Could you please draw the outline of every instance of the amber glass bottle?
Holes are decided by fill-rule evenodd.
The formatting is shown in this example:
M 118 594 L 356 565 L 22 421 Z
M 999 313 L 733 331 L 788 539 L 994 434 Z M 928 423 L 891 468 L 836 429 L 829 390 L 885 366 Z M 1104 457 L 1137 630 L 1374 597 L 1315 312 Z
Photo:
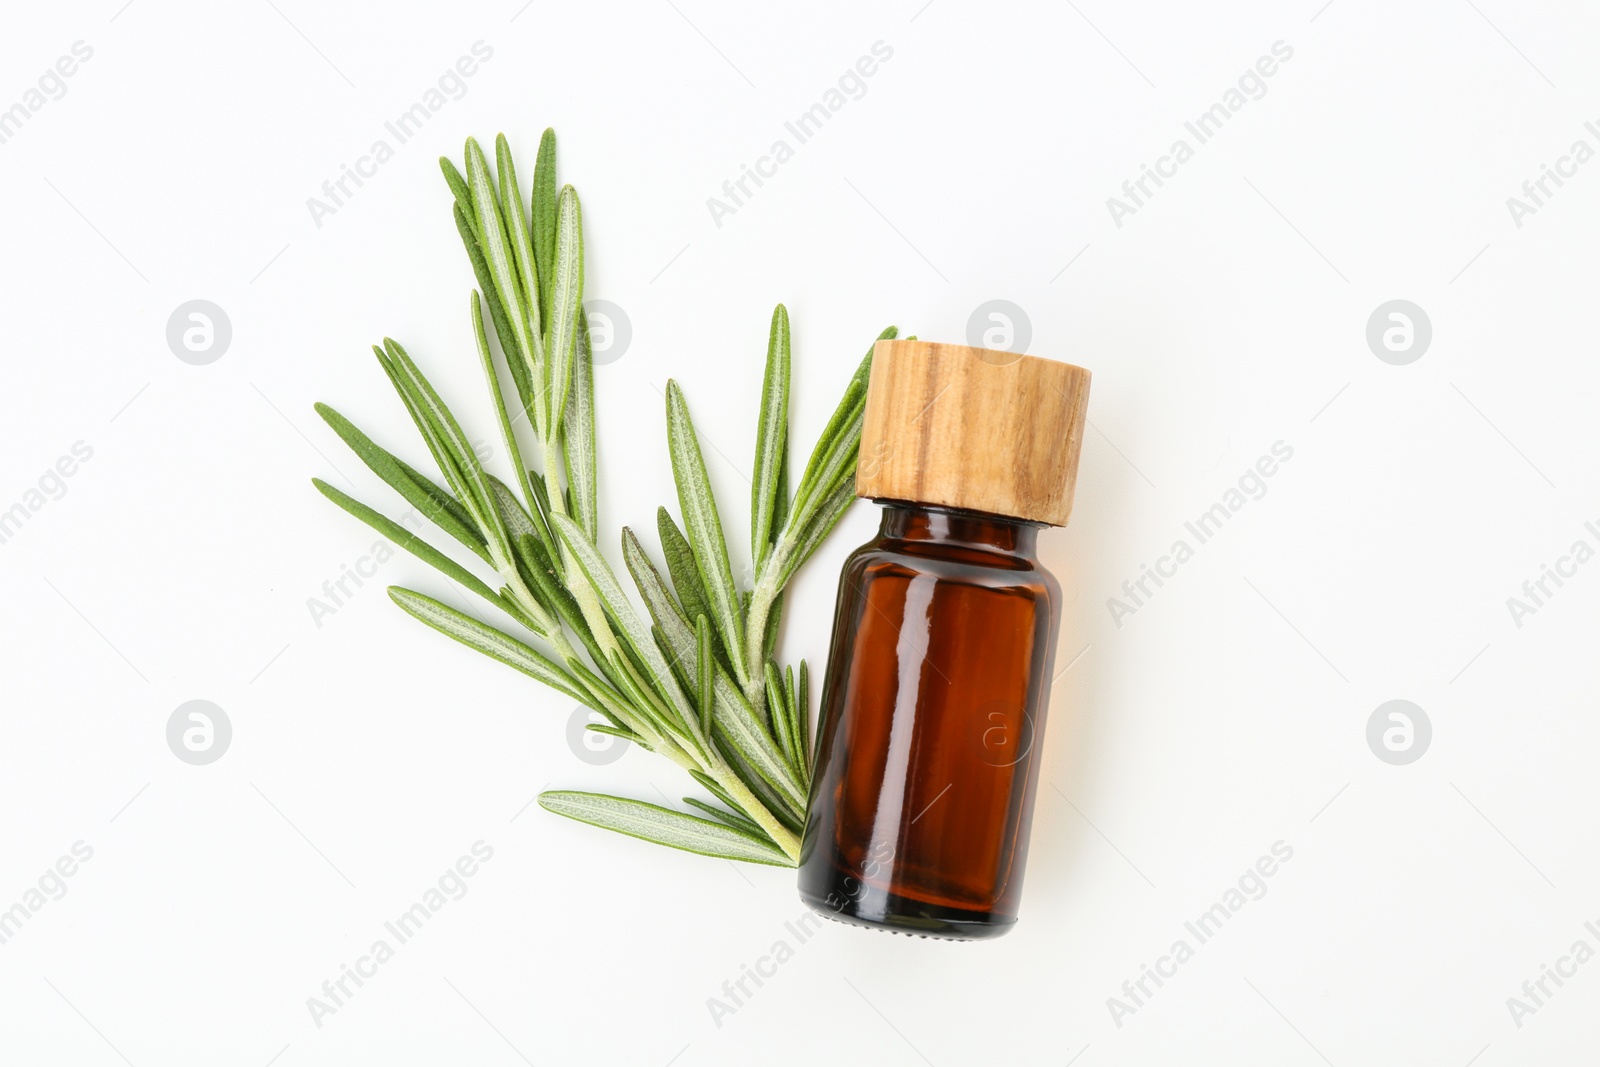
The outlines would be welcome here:
M 1058 584 L 1039 562 L 1036 546 L 1041 527 L 1064 524 L 1070 507 L 1088 390 L 1089 372 L 1062 363 L 992 351 L 909 341 L 877 345 L 868 393 L 856 492 L 885 506 L 879 535 L 848 558 L 841 579 L 817 739 L 816 765 L 800 868 L 800 894 L 811 907 L 842 921 L 902 932 L 965 939 L 999 936 L 1016 922 L 1061 605 Z

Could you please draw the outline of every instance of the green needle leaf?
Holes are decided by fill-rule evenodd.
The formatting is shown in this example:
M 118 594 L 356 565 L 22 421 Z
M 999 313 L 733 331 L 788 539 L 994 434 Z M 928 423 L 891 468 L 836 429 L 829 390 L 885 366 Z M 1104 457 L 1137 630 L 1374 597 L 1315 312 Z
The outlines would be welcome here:
M 656 645 L 649 630 L 633 609 L 609 565 L 573 519 L 560 513 L 550 515 L 555 532 L 562 540 L 594 590 L 608 618 L 616 628 L 631 652 L 648 669 L 658 693 L 668 701 L 674 714 L 692 738 L 698 734 L 698 717 L 678 686 L 668 663 Z
M 732 811 L 748 819 L 748 812 L 724 789 L 722 785 L 705 773 L 697 770 L 689 770 L 690 775 Z
M 538 383 L 542 381 L 542 354 L 537 329 L 538 319 L 530 317 L 528 296 L 520 286 L 514 254 L 485 158 L 476 140 L 469 137 L 466 144 L 467 181 L 478 223 L 479 242 L 496 293 L 506 311 L 516 352 L 507 352 L 508 358 L 521 358 L 526 364 L 526 376 L 533 390 L 535 427 L 542 435 L 548 422 L 544 417 L 544 408 Z M 537 313 L 537 299 L 532 305 L 535 317 Z
M 767 705 L 776 739 L 791 767 L 798 769 L 796 758 L 796 740 L 793 734 L 781 677 L 776 665 L 770 660 L 765 663 L 765 682 L 767 697 Z
M 802 736 L 797 714 L 797 702 L 795 674 L 792 667 L 784 667 L 784 687 L 785 711 L 788 718 L 789 731 L 794 750 L 793 754 L 796 770 L 805 776 L 805 763 Z
M 524 577 L 540 603 L 566 623 L 579 637 L 594 658 L 595 663 L 606 663 L 606 657 L 597 644 L 578 605 L 570 592 L 560 581 L 550 550 L 535 535 L 520 535 L 515 542 Z
M 581 209 L 575 190 L 569 185 L 562 188 L 558 198 L 556 239 L 554 255 L 551 304 L 547 347 L 550 416 L 548 434 L 562 424 L 567 396 L 570 387 L 583 290 L 583 251 Z
M 543 313 L 547 319 L 550 309 L 550 281 L 556 240 L 557 198 L 556 165 L 556 137 L 553 129 L 547 128 L 541 137 L 533 180 L 531 224 L 537 270 L 542 283 Z
M 533 249 L 508 141 L 502 133 L 496 137 L 496 151 L 500 201 L 506 222 L 509 241 L 522 293 L 532 306 L 538 307 L 540 281 L 536 273 Z
M 771 659 L 775 653 L 781 621 L 783 605 L 783 595 L 780 591 L 773 598 L 769 614 L 767 618 L 761 649 L 764 659 Z
M 803 525 L 809 516 L 805 511 L 813 498 L 831 486 L 832 475 L 836 474 L 847 458 L 853 463 L 858 448 L 866 388 L 871 365 L 872 351 L 870 347 L 847 386 L 845 392 L 818 441 L 808 462 L 797 489 L 785 533 L 797 525 Z M 893 339 L 897 334 L 896 328 L 891 326 L 883 331 L 876 340 Z
M 712 652 L 710 623 L 704 614 L 696 617 L 697 652 L 696 661 L 698 680 L 697 690 L 702 732 L 707 737 L 711 737 L 715 704 L 714 695 L 714 680 L 716 669 Z
M 741 609 L 730 566 L 723 531 L 694 426 L 680 388 L 669 378 L 667 390 L 668 434 L 672 465 L 690 545 L 723 645 L 741 681 L 745 680 Z
M 855 500 L 855 483 L 853 477 L 843 481 L 816 509 L 811 523 L 802 534 L 779 575 L 778 582 L 780 588 L 784 586 L 817 549 Z
M 415 407 L 414 416 L 420 414 L 436 440 L 438 448 L 446 453 L 462 481 L 467 505 L 486 534 L 492 555 L 497 547 L 501 559 L 510 559 L 509 542 L 481 465 L 470 443 L 446 405 L 402 347 L 391 339 L 385 337 L 385 349 L 399 381 L 403 382 Z
M 488 561 L 484 538 L 469 513 L 443 489 L 375 443 L 337 411 L 326 404 L 318 403 L 314 409 L 363 462 L 387 484 L 432 521 L 484 560 Z
M 530 676 L 586 705 L 593 704 L 593 698 L 582 692 L 578 684 L 565 670 L 530 647 L 507 634 L 420 593 L 394 585 L 388 591 L 391 599 L 412 616 L 461 643 Z
M 486 475 L 495 498 L 499 514 L 514 544 L 524 536 L 530 536 L 537 540 L 541 538 L 541 532 L 513 491 L 494 475 Z
M 460 221 L 465 224 L 464 236 L 470 236 L 469 245 L 477 244 L 477 220 L 470 191 L 465 180 L 453 163 L 448 157 L 440 156 L 439 163 L 443 174 L 451 190 L 457 206 L 463 214 Z
M 347 512 L 376 530 L 394 543 L 431 565 L 469 590 L 498 605 L 500 600 L 494 590 L 454 561 L 445 556 L 430 544 L 380 513 L 352 498 L 320 479 L 312 478 L 313 484 L 325 497 Z
M 472 495 L 467 488 L 464 476 L 450 451 L 444 447 L 433 424 L 426 414 L 410 383 L 401 373 L 397 365 L 381 347 L 374 345 L 373 351 L 417 428 L 454 496 L 468 511 L 471 525 L 481 530 L 480 520 L 472 503 Z
M 532 394 L 525 360 L 516 355 L 516 340 L 505 309 L 501 302 L 491 274 L 465 212 L 470 209 L 470 204 L 465 208 L 459 203 L 454 206 L 453 215 L 464 244 L 481 294 L 488 307 L 496 336 L 505 352 L 520 402 L 519 413 L 528 418 Z
M 775 516 L 783 489 L 780 484 L 787 444 L 788 404 L 790 369 L 790 325 L 786 308 L 779 303 L 772 314 L 757 433 L 752 491 L 751 524 L 751 558 L 758 569 L 771 548 Z
M 752 835 L 722 824 L 644 802 L 600 794 L 572 791 L 548 791 L 539 795 L 539 804 L 551 812 L 630 836 L 703 855 L 791 868 L 795 863 L 775 846 Z
M 483 371 L 489 385 L 494 408 L 512 469 L 520 474 L 525 471 L 511 416 L 503 395 L 494 358 L 485 333 L 479 295 L 474 291 L 470 306 L 470 313 Z M 531 507 L 537 507 L 532 502 L 533 498 L 530 492 L 529 498 Z M 513 536 L 520 532 L 513 530 Z M 499 485 L 498 479 L 493 483 Z
M 701 615 L 711 616 L 711 608 L 699 576 L 692 549 L 683 534 L 664 507 L 659 507 L 657 514 L 658 532 L 671 579 L 685 618 L 691 619 Z M 727 662 L 719 638 L 716 642 L 718 654 Z
M 762 780 L 781 798 L 774 814 L 803 813 L 806 801 L 807 782 L 790 767 L 761 719 L 719 661 L 713 683 L 717 736 L 734 756 L 733 769 L 750 789 L 763 792 Z M 667 648 L 663 655 L 681 667 L 690 687 L 698 677 L 700 660 L 695 629 L 673 604 L 660 576 L 630 530 L 624 529 L 623 553 L 627 566 Z
M 810 725 L 809 700 L 809 675 L 807 661 L 803 659 L 800 662 L 796 703 L 796 714 L 802 751 L 805 757 L 805 769 L 808 778 L 814 768 L 814 756 Z
M 712 816 L 712 817 L 734 829 L 750 835 L 770 840 L 765 833 L 758 825 L 744 817 L 733 812 L 725 810 L 692 797 L 683 797 L 685 803 Z
M 563 433 L 567 480 L 572 502 L 572 512 L 587 533 L 591 543 L 598 543 L 598 518 L 597 455 L 595 421 L 594 371 L 586 316 L 580 307 L 571 376 L 571 387 L 563 418 Z

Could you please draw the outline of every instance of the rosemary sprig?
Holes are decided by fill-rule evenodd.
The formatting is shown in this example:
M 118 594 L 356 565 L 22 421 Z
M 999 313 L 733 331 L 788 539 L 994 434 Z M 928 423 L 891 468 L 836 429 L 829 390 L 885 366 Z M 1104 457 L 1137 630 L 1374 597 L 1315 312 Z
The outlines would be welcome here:
M 473 335 L 511 467 L 509 482 L 485 470 L 447 405 L 405 350 L 390 338 L 373 349 L 439 468 L 442 486 L 378 445 L 331 407 L 318 403 L 317 412 L 373 472 L 494 573 L 492 583 L 380 513 L 315 478 L 322 494 L 495 608 L 532 637 L 537 645 L 413 590 L 391 586 L 391 599 L 420 621 L 596 710 L 608 721 L 589 726 L 659 753 L 685 768 L 716 802 L 683 798 L 709 819 L 622 797 L 561 790 L 539 796 L 546 810 L 633 836 L 705 855 L 792 867 L 797 862 L 811 773 L 807 664 L 781 670 L 775 659 L 782 591 L 851 503 L 870 350 L 817 443 L 792 496 L 788 488 L 790 323 L 782 304 L 773 312 L 758 423 L 751 529 L 753 588 L 741 590 L 734 579 L 723 528 L 686 399 L 675 381 L 666 388 L 668 442 L 683 528 L 662 508 L 657 522 L 670 585 L 630 528 L 621 529 L 621 556 L 647 614 L 640 616 L 599 547 L 593 363 L 582 303 L 584 265 L 581 206 L 571 185 L 556 188 L 554 131 L 546 130 L 540 143 L 529 202 L 524 202 L 508 141 L 496 138 L 494 169 L 476 140 L 467 139 L 462 170 L 440 159 L 454 201 L 452 214 L 478 284 L 469 307 Z M 501 388 L 502 363 L 513 388 Z

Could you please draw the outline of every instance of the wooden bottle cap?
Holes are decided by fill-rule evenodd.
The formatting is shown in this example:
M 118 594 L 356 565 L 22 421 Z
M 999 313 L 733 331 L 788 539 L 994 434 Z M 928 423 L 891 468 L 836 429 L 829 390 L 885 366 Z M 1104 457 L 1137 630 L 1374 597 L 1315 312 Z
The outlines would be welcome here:
M 1061 362 L 1000 351 L 911 340 L 877 341 L 870 373 L 856 481 L 856 496 L 953 507 L 1063 526 L 1071 510 L 1091 376 L 1088 370 Z

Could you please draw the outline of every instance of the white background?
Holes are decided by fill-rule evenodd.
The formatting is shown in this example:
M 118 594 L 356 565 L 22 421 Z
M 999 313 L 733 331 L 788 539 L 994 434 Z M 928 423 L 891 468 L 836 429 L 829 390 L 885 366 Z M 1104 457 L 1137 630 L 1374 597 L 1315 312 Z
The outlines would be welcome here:
M 0 37 L 0 107 L 10 107 L 78 40 L 94 55 L 0 150 L 5 384 L 0 397 L 0 510 L 19 502 L 78 440 L 94 453 L 0 550 L 5 689 L 0 764 L 0 908 L 14 904 L 80 839 L 94 855 L 0 952 L 0 1062 L 80 1064 L 601 1063 L 632 1064 L 1570 1064 L 1599 1057 L 1600 961 L 1586 964 L 1518 1027 L 1506 1002 L 1600 923 L 1594 658 L 1600 565 L 1588 564 L 1518 628 L 1505 602 L 1600 520 L 1594 305 L 1600 164 L 1589 164 L 1517 227 L 1505 203 L 1600 118 L 1599 15 L 1577 4 L 1450 0 L 1222 4 L 816 3 L 764 14 L 734 3 L 329 5 L 115 0 L 11 9 Z M 375 539 L 311 490 L 314 474 L 394 512 L 393 499 L 312 413 L 320 398 L 419 464 L 424 453 L 367 348 L 386 334 L 407 344 L 478 439 L 498 444 L 469 339 L 469 272 L 434 158 L 505 130 L 528 178 L 546 124 L 587 209 L 588 293 L 627 309 L 632 346 L 598 374 L 604 540 L 628 523 L 655 549 L 654 507 L 671 500 L 660 389 L 680 380 L 706 440 L 738 567 L 766 321 L 780 299 L 794 316 L 796 438 L 809 445 L 870 338 L 890 321 L 925 338 L 963 342 L 972 310 L 997 297 L 1026 309 L 1035 352 L 1093 369 L 1091 417 L 1071 527 L 1042 539 L 1067 595 L 1021 925 L 990 945 L 909 940 L 830 925 L 801 945 L 784 926 L 804 914 L 789 872 L 680 855 L 564 821 L 528 804 L 547 785 L 678 798 L 692 783 L 648 753 L 593 767 L 568 748 L 569 702 L 419 627 L 385 599 L 389 582 L 443 592 L 441 578 L 402 555 L 317 626 L 307 604 Z M 319 1028 L 307 1002 L 480 839 L 495 855 L 445 909 Z M 1280 439 L 1294 458 L 1136 614 L 1115 625 L 1106 603 Z M 480 39 L 494 54 L 425 128 L 319 228 L 305 205 Z M 1105 205 L 1279 40 L 1294 50 L 1266 87 L 1120 228 Z M 894 54 L 827 126 L 719 228 L 705 205 L 879 40 Z M 1118 1025 L 1107 1004 L 1280 839 L 1294 856 L 1156 995 Z M 861 503 L 817 556 L 793 595 L 783 654 L 821 666 L 839 561 L 877 522 Z M 1379 703 L 1400 697 L 1426 709 L 1434 739 L 1420 761 L 1392 767 L 1367 747 L 1366 722 Z M 219 762 L 194 768 L 167 749 L 168 716 L 196 697 L 224 707 L 235 735 Z M 181 363 L 164 339 L 171 311 L 197 297 L 226 310 L 234 340 L 212 365 Z M 1427 311 L 1433 344 L 1409 366 L 1380 362 L 1364 340 L 1368 316 L 1396 297 Z M 706 1003 L 783 938 L 795 955 L 720 1027 Z

